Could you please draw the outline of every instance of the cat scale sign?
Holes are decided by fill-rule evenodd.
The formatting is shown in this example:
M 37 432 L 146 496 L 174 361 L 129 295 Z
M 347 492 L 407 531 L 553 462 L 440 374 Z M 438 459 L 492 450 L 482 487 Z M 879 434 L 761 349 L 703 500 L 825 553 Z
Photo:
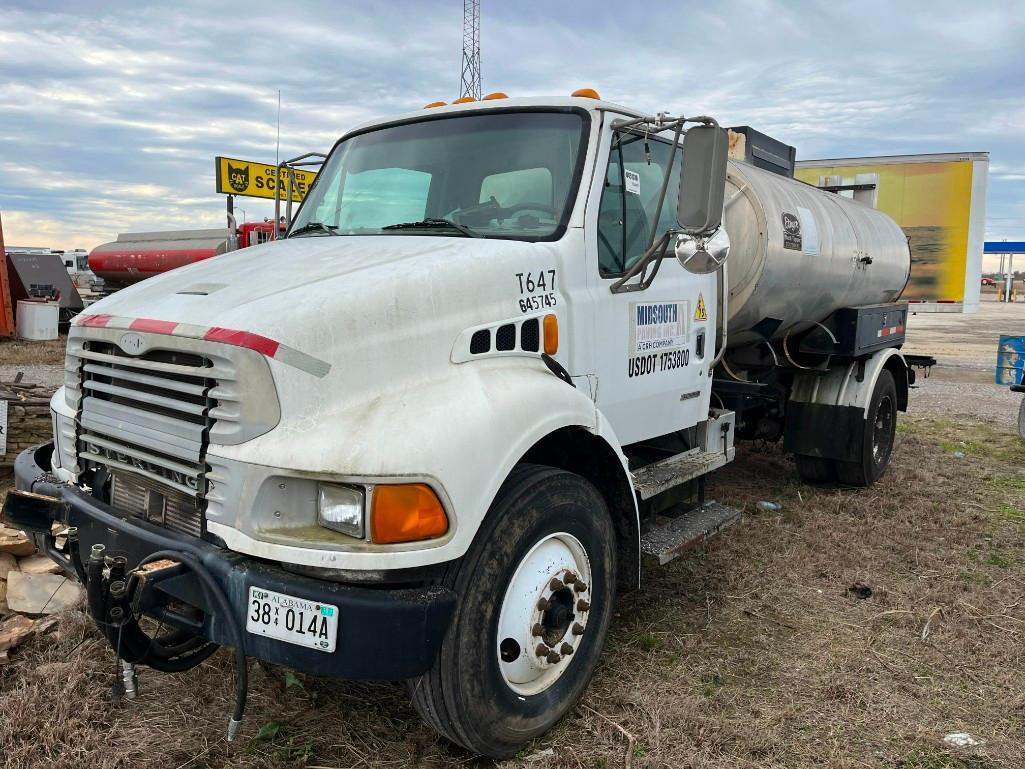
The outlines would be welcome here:
M 215 160 L 216 178 L 216 191 L 220 193 L 261 198 L 273 199 L 277 196 L 286 200 L 290 174 L 295 176 L 292 196 L 293 202 L 301 202 L 305 196 L 317 175 L 314 171 L 295 169 L 281 169 L 281 189 L 278 193 L 277 166 L 262 163 L 217 156 Z

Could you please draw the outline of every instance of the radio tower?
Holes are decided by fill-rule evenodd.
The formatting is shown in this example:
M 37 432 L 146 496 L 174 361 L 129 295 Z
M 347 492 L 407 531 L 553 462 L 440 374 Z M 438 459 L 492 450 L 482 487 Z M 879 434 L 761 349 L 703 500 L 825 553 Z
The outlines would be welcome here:
M 462 67 L 460 97 L 472 97 L 479 100 L 482 94 L 480 59 L 480 0 L 464 0 L 463 19 L 463 34 Z

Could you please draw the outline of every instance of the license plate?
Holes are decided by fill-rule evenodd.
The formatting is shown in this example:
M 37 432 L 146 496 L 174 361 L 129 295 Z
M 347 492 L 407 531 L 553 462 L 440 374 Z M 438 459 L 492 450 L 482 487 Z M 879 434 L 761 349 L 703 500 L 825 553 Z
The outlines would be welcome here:
M 330 653 L 335 650 L 338 624 L 338 607 L 255 587 L 250 587 L 246 630 L 251 633 L 268 637 L 289 643 Z

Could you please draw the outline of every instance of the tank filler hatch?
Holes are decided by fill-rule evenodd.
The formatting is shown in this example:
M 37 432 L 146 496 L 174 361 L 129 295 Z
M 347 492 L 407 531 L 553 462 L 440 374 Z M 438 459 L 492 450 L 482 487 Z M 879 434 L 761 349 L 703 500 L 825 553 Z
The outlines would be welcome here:
M 748 126 L 736 126 L 728 129 L 729 141 L 729 159 L 746 162 L 761 168 L 793 179 L 796 157 L 796 147 L 786 144 Z

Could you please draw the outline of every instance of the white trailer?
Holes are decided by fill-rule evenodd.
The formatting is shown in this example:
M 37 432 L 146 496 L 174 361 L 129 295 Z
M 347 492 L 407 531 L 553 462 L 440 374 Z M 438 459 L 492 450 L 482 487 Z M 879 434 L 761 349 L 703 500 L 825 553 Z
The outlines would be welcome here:
M 131 682 L 135 663 L 163 670 L 186 670 L 224 643 L 247 655 L 329 676 L 408 680 L 414 703 L 427 722 L 454 742 L 489 756 L 509 756 L 560 719 L 583 693 L 600 657 L 617 591 L 637 587 L 643 553 L 663 563 L 737 519 L 737 511 L 703 500 L 703 476 L 734 459 L 737 438 L 783 439 L 807 481 L 868 485 L 884 473 L 913 374 L 899 352 L 906 310 L 895 302 L 907 279 L 908 253 L 902 233 L 885 215 L 743 163 L 726 163 L 726 133 L 709 117 L 648 116 L 585 95 L 551 99 L 496 99 L 435 108 L 361 126 L 338 141 L 284 239 L 162 274 L 107 298 L 79 317 L 69 336 L 65 386 L 53 398 L 55 441 L 22 455 L 4 514 L 87 585 L 90 611 L 119 650 Z M 156 615 L 174 632 L 150 639 L 136 620 Z M 245 664 L 240 664 L 239 696 L 228 735 L 243 716 Z M 50 533 L 53 519 L 73 528 L 61 550 Z

